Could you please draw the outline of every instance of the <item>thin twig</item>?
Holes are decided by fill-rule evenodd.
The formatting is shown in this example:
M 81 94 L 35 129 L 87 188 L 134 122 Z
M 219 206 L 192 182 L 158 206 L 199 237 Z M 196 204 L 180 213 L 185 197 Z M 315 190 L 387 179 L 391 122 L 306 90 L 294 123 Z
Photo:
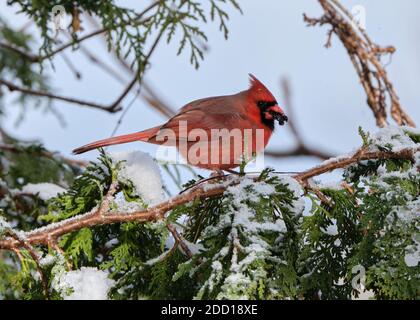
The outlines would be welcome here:
M 146 101 L 151 107 L 155 109 L 167 118 L 172 118 L 175 114 L 175 110 L 166 103 L 162 99 L 150 85 L 145 79 L 143 79 L 142 88 L 142 95 L 139 96 Z M 112 46 L 110 50 L 114 57 L 119 64 L 128 72 L 133 76 L 134 76 L 135 71 L 131 68 L 129 64 L 124 58 L 117 54 L 116 50 Z M 87 16 L 88 21 L 95 26 L 99 25 L 97 21 L 92 18 L 91 16 Z M 102 39 L 107 48 L 108 48 L 105 37 L 102 37 Z
M 360 150 L 351 156 L 338 158 L 336 161 L 327 161 L 326 163 L 300 173 L 293 176 L 298 181 L 304 182 L 311 178 L 315 177 L 334 170 L 346 167 L 354 163 L 357 163 L 361 161 L 370 160 L 380 159 L 384 160 L 389 159 L 403 159 L 412 160 L 414 153 L 413 149 L 404 149 L 398 152 L 393 152 L 377 151 L 373 152 L 367 151 L 363 149 L 358 149 Z
M 66 158 L 67 157 L 60 156 L 52 152 L 46 151 L 41 150 L 40 152 L 34 152 L 30 153 L 32 154 L 50 159 L 54 159 L 57 157 L 68 164 L 74 166 L 81 167 L 85 167 L 89 164 L 88 163 L 84 161 Z M 13 145 L 7 144 L 0 144 L 0 150 L 7 151 L 5 152 L 19 153 L 23 153 L 24 149 L 18 147 Z
M 113 77 L 121 83 L 124 84 L 126 83 L 125 79 L 116 71 L 111 67 L 104 62 L 84 46 L 80 46 L 80 50 L 91 62 L 95 64 L 107 73 Z
M 33 63 L 38 62 L 38 57 L 31 54 L 23 51 L 19 48 L 13 45 L 7 43 L 1 42 L 0 43 L 0 48 L 3 48 L 13 52 L 19 55 L 26 60 Z
M 0 85 L 4 85 L 11 91 L 18 91 L 27 94 L 35 96 L 43 97 L 56 100 L 63 101 L 79 105 L 102 110 L 110 112 L 116 112 L 122 109 L 121 107 L 117 108 L 112 105 L 112 109 L 108 106 L 103 105 L 92 102 L 64 96 L 56 95 L 52 93 L 44 91 L 39 91 L 19 86 L 13 83 L 3 79 L 0 79 Z
M 40 277 L 41 282 L 44 292 L 47 298 L 49 296 L 47 280 L 46 279 L 40 263 L 40 259 L 38 254 L 28 241 L 19 236 L 12 232 L 9 232 L 10 234 L 11 239 L 14 239 L 17 243 L 12 250 L 16 252 L 16 249 L 19 253 L 19 246 L 22 247 L 27 250 L 32 259 L 35 263 L 37 271 Z M 23 258 L 20 255 L 19 257 L 22 261 Z
M 173 236 L 175 240 L 179 245 L 184 253 L 190 258 L 193 256 L 192 252 L 184 241 L 183 237 L 179 234 L 175 227 L 169 223 L 167 225 L 168 230 L 170 231 Z
M 119 105 L 126 96 L 131 90 L 140 78 L 140 82 L 141 80 L 141 76 L 145 69 L 148 63 L 151 56 L 155 50 L 162 36 L 165 31 L 165 28 L 162 28 L 158 36 L 157 36 L 150 49 L 144 60 L 144 62 L 136 73 L 132 80 L 128 85 L 124 91 L 122 93 L 108 108 L 111 110 L 118 108 Z
M 315 149 L 309 149 L 305 146 L 300 145 L 290 150 L 280 151 L 269 150 L 264 152 L 264 155 L 267 156 L 276 158 L 297 157 L 301 157 L 305 156 L 310 157 L 314 157 L 318 158 L 322 160 L 326 160 L 332 157 L 333 155 L 324 151 Z
M 6 43 L 0 42 L 0 47 L 10 50 L 18 54 L 27 60 L 33 63 L 39 63 L 47 59 L 49 59 L 66 49 L 82 42 L 86 40 L 96 36 L 113 30 L 105 28 L 101 28 L 91 32 L 86 35 L 79 38 L 71 41 L 59 47 L 48 54 L 36 56 L 26 52 L 22 51 L 21 49 Z M 141 13 L 137 14 L 137 18 L 133 22 L 142 23 L 148 22 L 149 18 L 141 20 L 145 14 L 161 3 L 161 0 L 153 3 L 144 9 Z M 122 27 L 127 25 L 133 21 L 125 21 L 120 24 L 116 27 Z
M 296 141 L 296 145 L 293 149 L 289 150 L 281 151 L 265 151 L 264 155 L 271 157 L 278 158 L 308 156 L 312 156 L 324 160 L 328 159 L 334 156 L 333 154 L 309 147 L 302 137 L 301 132 L 297 129 L 296 124 L 296 120 L 297 118 L 294 112 L 295 109 L 292 103 L 292 94 L 289 81 L 286 77 L 281 80 L 282 95 L 284 100 L 284 106 L 287 111 L 288 119 L 289 117 L 288 125 Z
M 58 245 L 57 240 L 58 239 L 50 239 L 48 243 L 48 246 L 52 249 L 59 253 L 58 254 L 62 256 L 65 262 L 68 271 L 72 270 L 72 266 L 71 262 L 66 259 L 66 257 L 65 253 L 62 248 Z
M 73 98 L 56 95 L 48 92 L 34 90 L 18 86 L 6 80 L 0 79 L 0 84 L 7 86 L 10 91 L 19 91 L 26 94 L 37 96 L 45 97 L 51 99 L 59 100 L 80 105 L 98 109 L 113 113 L 120 111 L 122 108 L 120 104 L 138 80 L 141 74 L 144 70 L 150 58 L 162 36 L 165 29 L 162 29 L 145 58 L 144 62 L 136 74 L 133 79 L 116 100 L 112 104 L 108 105 L 103 105 L 91 102 Z
M 82 78 L 82 74 L 81 73 L 76 67 L 70 58 L 63 52 L 61 55 L 64 61 L 70 70 L 74 75 L 76 79 L 80 80 Z

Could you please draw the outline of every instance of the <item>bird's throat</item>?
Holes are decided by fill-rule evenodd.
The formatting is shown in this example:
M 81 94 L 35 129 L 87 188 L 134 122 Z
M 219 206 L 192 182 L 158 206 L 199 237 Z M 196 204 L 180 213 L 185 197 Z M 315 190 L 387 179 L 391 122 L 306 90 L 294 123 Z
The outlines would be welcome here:
M 264 112 L 261 112 L 260 114 L 261 122 L 272 131 L 274 131 L 275 125 L 275 120 L 273 119 L 267 119 L 264 114 Z

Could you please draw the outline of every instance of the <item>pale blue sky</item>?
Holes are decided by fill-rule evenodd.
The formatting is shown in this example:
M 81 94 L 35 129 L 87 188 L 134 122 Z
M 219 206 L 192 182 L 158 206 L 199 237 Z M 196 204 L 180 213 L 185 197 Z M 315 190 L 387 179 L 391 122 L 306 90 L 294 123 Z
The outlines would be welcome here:
M 203 97 L 234 93 L 248 87 L 248 73 L 252 72 L 270 88 L 281 104 L 283 100 L 279 84 L 280 77 L 286 76 L 291 80 L 297 125 L 308 142 L 313 145 L 335 153 L 347 152 L 359 145 L 360 139 L 356 131 L 359 125 L 368 130 L 376 130 L 374 118 L 366 105 L 364 93 L 348 57 L 340 42 L 334 37 L 332 48 L 328 50 L 323 47 L 326 40 L 326 28 L 307 28 L 302 18 L 303 13 L 317 17 L 321 12 L 316 0 L 287 1 L 267 0 L 240 0 L 244 15 L 231 10 L 230 29 L 230 39 L 225 41 L 216 24 L 206 26 L 211 48 L 198 71 L 188 64 L 188 55 L 176 56 L 176 47 L 162 42 L 152 60 L 152 66 L 147 75 L 147 79 L 174 108 L 178 109 L 191 100 Z M 401 99 L 401 103 L 416 122 L 420 123 L 420 100 L 418 87 L 420 82 L 420 22 L 420 4 L 415 0 L 394 1 L 390 0 L 342 1 L 348 7 L 359 4 L 366 7 L 367 31 L 374 41 L 382 45 L 395 45 L 397 51 L 387 69 Z M 24 139 L 39 139 L 50 149 L 59 151 L 69 157 L 73 148 L 110 135 L 119 116 L 55 101 L 56 108 L 63 114 L 68 126 L 63 129 L 53 115 L 35 111 L 28 112 L 27 120 L 18 127 L 13 126 L 17 112 L 10 106 L 5 127 L 13 134 Z M 77 81 L 59 56 L 54 60 L 55 72 L 51 71 L 53 87 L 60 88 L 59 93 L 102 103 L 113 101 L 123 89 L 122 85 L 93 65 L 79 53 L 66 52 L 83 75 L 82 81 Z M 154 126 L 164 121 L 162 117 L 138 99 L 129 112 L 119 130 L 119 134 L 137 131 Z M 316 164 L 318 159 L 300 159 L 268 160 L 267 164 L 279 170 L 301 170 Z M 269 149 L 285 149 L 292 144 L 288 128 L 282 127 L 277 129 L 269 145 Z M 19 26 L 25 23 L 25 17 L 20 17 L 2 1 L 0 5 L 1 15 L 14 25 Z M 140 149 L 154 154 L 155 147 L 144 144 L 134 143 L 113 148 L 112 150 Z M 84 43 L 99 56 L 107 57 L 102 41 L 94 40 Z M 94 152 L 82 156 L 83 159 L 93 159 L 98 153 Z M 135 6 L 139 1 L 120 1 L 126 5 Z M 132 98 L 131 94 L 123 101 L 126 106 Z M 114 62 L 109 56 L 105 61 Z

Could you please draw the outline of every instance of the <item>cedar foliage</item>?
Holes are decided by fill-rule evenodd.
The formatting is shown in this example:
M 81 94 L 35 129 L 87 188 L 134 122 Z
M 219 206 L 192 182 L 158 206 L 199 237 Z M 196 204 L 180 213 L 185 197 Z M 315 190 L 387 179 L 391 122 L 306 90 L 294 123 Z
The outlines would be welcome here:
M 419 299 L 420 285 L 418 257 L 420 242 L 419 228 L 420 196 L 420 132 L 405 128 L 384 129 L 373 137 L 360 129 L 363 148 L 391 152 L 403 145 L 416 151 L 413 160 L 368 160 L 349 166 L 343 172 L 340 184 L 333 186 L 311 181 L 314 187 L 302 189 L 298 181 L 268 169 L 255 176 L 243 174 L 220 196 L 199 198 L 170 210 L 162 220 L 147 222 L 128 222 L 84 228 L 61 237 L 58 242 L 59 249 L 38 244 L 34 249 L 40 258 L 39 266 L 26 248 L 20 248 L 19 253 L 0 249 L 0 299 L 63 299 L 63 290 L 71 293 L 71 288 L 59 288 L 56 284 L 58 278 L 70 270 L 92 267 L 107 271 L 114 282 L 109 294 L 111 299 L 315 299 L 349 299 L 361 293 L 354 285 L 355 268 L 363 268 L 365 276 L 364 286 L 377 299 Z M 102 204 L 110 189 L 117 186 L 108 210 L 118 212 L 117 197 L 142 208 L 149 206 L 135 191 L 134 183 L 118 179 L 124 163 L 117 163 L 104 152 L 85 168 L 46 150 L 39 144 L 22 143 L 3 135 L 3 141 L 13 148 L 0 150 L 0 241 L 11 237 L 24 238 L 24 232 L 86 214 Z M 204 54 L 198 42 L 207 39 L 201 25 L 215 19 L 224 37 L 228 35 L 226 6 L 230 5 L 240 10 L 236 0 L 211 0 L 205 9 L 199 1 L 189 0 L 160 1 L 149 13 L 147 21 L 143 22 L 133 10 L 117 6 L 113 1 L 91 1 L 77 1 L 78 10 L 87 12 L 100 18 L 109 45 L 121 56 L 131 57 L 133 65 L 141 78 L 146 66 L 146 47 L 152 35 L 165 33 L 168 43 L 176 37 L 179 41 L 178 54 L 188 49 L 191 64 L 197 68 Z M 40 72 L 49 58 L 34 65 L 16 53 L 0 47 L 0 76 L 6 76 L 31 89 L 51 90 L 45 73 Z M 43 42 L 38 54 L 47 57 L 54 49 L 54 38 L 48 24 L 51 19 L 51 8 L 56 4 L 63 5 L 68 13 L 74 12 L 74 1 L 41 1 L 9 0 L 8 3 L 19 7 L 22 13 L 32 18 L 41 33 Z M 34 38 L 24 31 L 12 30 L 0 16 L 0 39 L 28 52 Z M 65 188 L 65 192 L 45 201 L 38 195 L 25 194 L 20 191 L 27 183 L 53 182 Z M 191 256 L 175 241 L 168 229 L 168 225 L 175 226 L 190 252 Z M 33 97 L 22 93 L 19 97 L 23 110 Z M 178 169 L 163 165 L 162 169 L 179 178 Z M 202 176 L 185 184 L 185 188 L 202 182 Z M 78 34 L 73 32 L 74 50 L 78 50 Z M 227 182 L 215 180 L 209 187 Z M 35 106 L 41 104 L 41 99 L 35 97 Z M 1 111 L 6 109 L 0 100 Z
M 163 220 L 144 223 L 133 222 L 85 228 L 62 236 L 59 243 L 61 253 L 44 246 L 37 246 L 40 255 L 49 258 L 43 269 L 50 285 L 57 274 L 65 272 L 69 265 L 74 269 L 89 266 L 109 271 L 110 277 L 116 281 L 109 293 L 112 299 L 137 299 L 145 297 L 155 299 L 285 299 L 311 299 L 315 297 L 326 299 L 346 299 L 359 294 L 352 285 L 353 267 L 362 266 L 365 270 L 365 288 L 373 292 L 376 299 L 419 299 L 419 265 L 407 263 L 406 258 L 418 250 L 420 178 L 418 174 L 420 154 L 416 152 L 415 161 L 387 160 L 370 160 L 344 169 L 342 180 L 346 187 L 316 185 L 329 203 L 310 191 L 305 195 L 298 182 L 288 176 L 278 175 L 268 168 L 257 177 L 246 175 L 239 178 L 239 184 L 231 186 L 219 197 L 198 199 L 169 211 Z M 72 181 L 65 193 L 46 201 L 36 196 L 21 195 L 3 179 L 3 189 L 11 190 L 2 197 L 1 229 L 3 236 L 84 214 L 102 203 L 106 194 L 124 164 L 116 163 L 103 152 L 100 157 Z M 23 248 L 21 262 L 13 252 L 2 251 L 0 288 L 3 298 L 12 299 L 46 298 L 39 277 L 34 276 L 36 264 Z M 133 194 L 133 185 L 117 181 L 120 187 L 118 192 L 126 201 L 137 202 L 140 207 L 147 206 L 143 200 Z M 166 224 L 174 224 L 193 253 L 190 258 L 179 245 L 174 244 Z M 403 137 L 411 141 L 413 147 L 419 147 L 420 134 L 410 130 L 393 128 L 393 137 L 398 141 Z M 370 139 L 365 146 L 374 150 L 384 147 L 375 139 Z M 60 298 L 60 294 L 50 287 L 49 298 Z M 9 155 L 2 153 L 4 163 Z M 110 210 L 118 209 L 116 203 Z

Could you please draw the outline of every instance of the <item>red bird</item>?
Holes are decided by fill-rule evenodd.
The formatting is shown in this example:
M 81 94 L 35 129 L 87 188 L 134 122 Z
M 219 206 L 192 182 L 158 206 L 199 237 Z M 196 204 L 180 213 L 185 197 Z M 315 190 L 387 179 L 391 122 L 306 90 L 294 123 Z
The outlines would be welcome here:
M 288 119 L 269 90 L 254 76 L 250 74 L 250 85 L 249 89 L 233 95 L 205 98 L 191 102 L 180 109 L 179 113 L 173 117 L 165 124 L 135 133 L 119 136 L 97 141 L 75 149 L 73 153 L 78 154 L 101 147 L 118 144 L 139 141 L 168 146 L 176 146 L 188 163 L 198 167 L 213 170 L 229 170 L 239 166 L 244 156 L 248 158 L 264 150 L 274 130 L 274 121 L 277 120 L 282 126 Z

